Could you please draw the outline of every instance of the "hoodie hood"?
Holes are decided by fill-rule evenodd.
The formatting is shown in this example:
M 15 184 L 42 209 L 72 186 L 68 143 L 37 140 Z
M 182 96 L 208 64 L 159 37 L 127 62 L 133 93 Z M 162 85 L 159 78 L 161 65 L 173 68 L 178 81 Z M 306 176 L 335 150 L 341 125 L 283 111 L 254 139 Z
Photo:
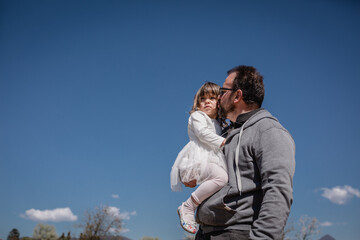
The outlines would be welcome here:
M 268 118 L 278 122 L 278 119 L 271 115 L 271 113 L 264 109 L 262 109 L 260 110 L 249 118 L 243 125 L 244 126 L 240 127 L 230 130 L 230 131 L 227 137 L 229 138 L 237 134 L 241 131 L 241 129 L 242 127 L 244 131 L 245 130 L 253 125 L 259 121 L 263 119 Z

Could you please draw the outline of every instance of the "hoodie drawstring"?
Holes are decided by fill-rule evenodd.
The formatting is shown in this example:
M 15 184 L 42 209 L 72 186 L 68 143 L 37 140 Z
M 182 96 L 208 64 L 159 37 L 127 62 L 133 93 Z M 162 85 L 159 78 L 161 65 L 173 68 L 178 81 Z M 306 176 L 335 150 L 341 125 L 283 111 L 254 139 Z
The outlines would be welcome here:
M 242 126 L 240 130 L 238 143 L 235 154 L 235 172 L 239 194 L 241 195 L 242 188 L 241 179 L 241 175 L 239 165 L 239 154 L 241 142 L 241 138 L 243 133 L 243 131 L 245 124 L 250 120 L 247 120 Z

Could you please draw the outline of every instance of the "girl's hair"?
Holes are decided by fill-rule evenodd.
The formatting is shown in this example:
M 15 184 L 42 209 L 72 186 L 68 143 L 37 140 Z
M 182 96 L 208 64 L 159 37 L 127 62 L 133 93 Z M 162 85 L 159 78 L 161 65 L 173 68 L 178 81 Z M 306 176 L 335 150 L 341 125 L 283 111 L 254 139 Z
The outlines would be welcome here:
M 205 82 L 197 92 L 194 98 L 192 109 L 191 108 L 190 114 L 196 111 L 198 108 L 200 104 L 200 98 L 208 95 L 217 97 L 219 96 L 220 86 L 214 83 L 210 82 Z

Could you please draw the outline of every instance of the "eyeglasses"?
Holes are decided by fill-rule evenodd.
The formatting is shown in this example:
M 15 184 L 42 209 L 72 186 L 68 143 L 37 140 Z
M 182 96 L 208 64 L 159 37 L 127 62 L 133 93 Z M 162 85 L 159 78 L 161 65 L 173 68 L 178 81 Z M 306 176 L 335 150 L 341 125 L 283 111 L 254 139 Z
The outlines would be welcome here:
M 219 93 L 220 96 L 224 95 L 226 91 L 230 91 L 234 92 L 234 90 L 230 88 L 222 88 L 221 86 Z

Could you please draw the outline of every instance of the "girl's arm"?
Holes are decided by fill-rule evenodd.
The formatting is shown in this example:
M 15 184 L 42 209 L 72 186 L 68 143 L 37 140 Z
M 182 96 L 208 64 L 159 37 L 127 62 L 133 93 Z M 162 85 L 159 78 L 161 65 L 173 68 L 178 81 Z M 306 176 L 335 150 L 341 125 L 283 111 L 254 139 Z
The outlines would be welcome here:
M 189 124 L 193 127 L 195 135 L 199 138 L 200 141 L 211 147 L 215 149 L 219 149 L 221 147 L 225 144 L 225 138 L 222 137 L 216 134 L 215 132 L 208 128 L 206 116 L 202 114 L 206 114 L 199 111 L 196 111 L 190 115 Z

